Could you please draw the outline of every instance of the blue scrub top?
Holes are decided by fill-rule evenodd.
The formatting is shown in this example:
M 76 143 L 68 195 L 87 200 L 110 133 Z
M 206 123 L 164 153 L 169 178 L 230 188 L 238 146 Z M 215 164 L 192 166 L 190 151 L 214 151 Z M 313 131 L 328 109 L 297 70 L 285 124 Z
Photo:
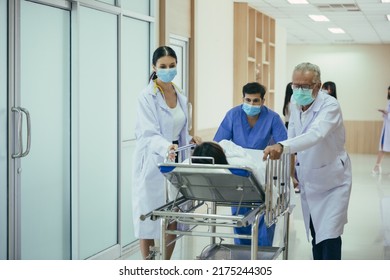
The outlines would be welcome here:
M 229 140 L 244 148 L 264 150 L 267 146 L 287 139 L 287 130 L 282 120 L 278 114 L 264 106 L 262 106 L 260 115 L 254 127 L 252 129 L 248 121 L 246 113 L 242 109 L 242 105 L 239 105 L 228 111 L 220 126 L 213 140 L 218 142 L 224 139 Z
M 220 126 L 213 140 L 218 142 L 224 139 L 229 140 L 244 148 L 253 149 L 264 150 L 267 146 L 287 139 L 287 130 L 282 120 L 278 114 L 264 106 L 262 106 L 260 115 L 254 127 L 251 128 L 246 114 L 242 109 L 242 105 L 239 105 L 228 111 Z M 258 246 L 272 246 L 275 229 L 275 224 L 268 228 L 264 222 L 264 215 L 262 215 L 259 225 L 258 238 Z M 242 235 L 251 235 L 251 226 L 234 228 L 234 233 Z M 234 240 L 235 244 L 246 245 L 250 245 L 252 240 L 235 238 Z M 244 214 L 250 210 L 249 208 L 241 207 L 239 213 L 240 214 Z M 232 215 L 237 215 L 237 208 L 232 206 Z

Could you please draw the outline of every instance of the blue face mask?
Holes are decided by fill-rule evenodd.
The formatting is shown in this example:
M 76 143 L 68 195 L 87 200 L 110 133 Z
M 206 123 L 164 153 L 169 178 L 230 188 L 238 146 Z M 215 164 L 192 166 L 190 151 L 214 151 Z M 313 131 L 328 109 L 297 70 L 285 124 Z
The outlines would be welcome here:
M 247 115 L 252 117 L 257 115 L 260 114 L 261 110 L 261 105 L 252 105 L 245 103 L 243 103 L 242 109 Z
M 297 104 L 301 106 L 305 106 L 313 102 L 314 100 L 314 98 L 312 96 L 312 89 L 305 89 L 300 88 L 296 89 L 293 89 L 293 97 Z
M 172 81 L 177 74 L 177 71 L 176 66 L 175 68 L 163 69 L 157 69 L 156 73 L 158 78 L 162 81 L 166 83 L 168 83 Z

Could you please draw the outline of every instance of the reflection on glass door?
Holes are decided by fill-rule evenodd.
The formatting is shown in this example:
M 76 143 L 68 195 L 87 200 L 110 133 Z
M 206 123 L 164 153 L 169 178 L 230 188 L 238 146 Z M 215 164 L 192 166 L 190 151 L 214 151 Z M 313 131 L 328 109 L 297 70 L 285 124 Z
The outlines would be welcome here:
M 135 147 L 135 124 L 137 100 L 138 95 L 148 83 L 150 62 L 150 52 L 149 23 L 147 22 L 128 17 L 123 17 L 122 26 L 122 44 L 121 48 L 122 76 L 126 78 L 121 80 L 122 84 L 121 97 L 121 143 L 122 147 L 121 184 L 121 224 L 121 237 L 122 247 L 128 245 L 135 240 L 132 217 L 131 195 L 132 181 L 133 155 Z M 134 38 L 137 38 L 137 43 L 134 45 Z
M 79 119 L 72 119 L 72 123 L 77 123 L 79 127 L 76 137 L 79 147 L 78 163 L 79 175 L 78 185 L 79 203 L 79 258 L 84 259 L 89 258 L 98 253 L 106 251 L 113 258 L 120 256 L 120 250 L 118 234 L 118 138 L 118 101 L 117 44 L 118 38 L 117 15 L 85 7 L 80 7 L 79 14 L 79 92 L 76 99 L 78 99 Z

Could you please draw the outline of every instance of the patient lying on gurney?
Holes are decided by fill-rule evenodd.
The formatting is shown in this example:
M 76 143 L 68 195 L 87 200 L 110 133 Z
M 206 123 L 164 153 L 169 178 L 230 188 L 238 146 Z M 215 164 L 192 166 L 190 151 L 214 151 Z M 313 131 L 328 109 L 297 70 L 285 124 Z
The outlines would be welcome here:
M 223 140 L 218 143 L 214 142 L 204 142 L 196 147 L 193 152 L 192 156 L 207 157 L 214 157 L 214 164 L 227 164 L 241 166 L 245 166 L 251 168 L 255 176 L 264 187 L 265 183 L 265 175 L 266 165 L 262 158 L 262 151 L 256 150 L 248 150 L 241 147 L 228 140 Z M 258 242 L 259 246 L 272 246 L 273 239 L 275 228 L 274 224 L 268 228 L 264 225 L 264 216 L 260 218 Z M 234 229 L 236 233 L 251 235 L 251 226 L 247 227 L 239 228 Z M 211 163 L 210 159 L 194 158 L 193 157 L 192 162 L 197 163 L 209 164 Z M 238 244 L 250 245 L 251 240 L 245 239 L 235 239 L 235 243 Z M 244 213 L 249 210 L 245 208 L 240 208 L 239 215 Z M 238 208 L 232 207 L 232 214 L 235 216 Z M 273 194 L 277 195 L 276 190 Z
M 251 168 L 255 176 L 264 187 L 265 181 L 265 170 L 266 166 L 264 161 L 262 159 L 262 151 L 258 150 L 253 150 L 245 149 L 228 140 L 222 140 L 218 143 L 214 142 L 204 142 L 196 147 L 192 155 L 193 156 L 204 156 L 213 157 L 215 161 L 215 164 L 225 164 L 241 166 L 245 166 Z M 204 159 L 193 159 L 192 162 L 195 163 L 211 163 L 210 160 Z

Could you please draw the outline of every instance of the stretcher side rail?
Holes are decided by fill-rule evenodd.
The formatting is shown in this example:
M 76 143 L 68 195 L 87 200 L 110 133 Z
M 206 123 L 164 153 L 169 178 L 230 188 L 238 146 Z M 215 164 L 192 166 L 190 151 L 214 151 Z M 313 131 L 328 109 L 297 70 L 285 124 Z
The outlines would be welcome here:
M 176 212 L 161 210 L 154 210 L 150 218 L 153 220 L 155 220 L 162 217 L 175 220 L 183 224 L 206 225 L 218 225 L 226 227 L 244 227 L 252 224 L 255 219 L 255 216 L 259 213 L 263 213 L 265 205 L 254 208 L 248 212 L 244 215 L 227 215 L 204 213 L 182 212 Z

